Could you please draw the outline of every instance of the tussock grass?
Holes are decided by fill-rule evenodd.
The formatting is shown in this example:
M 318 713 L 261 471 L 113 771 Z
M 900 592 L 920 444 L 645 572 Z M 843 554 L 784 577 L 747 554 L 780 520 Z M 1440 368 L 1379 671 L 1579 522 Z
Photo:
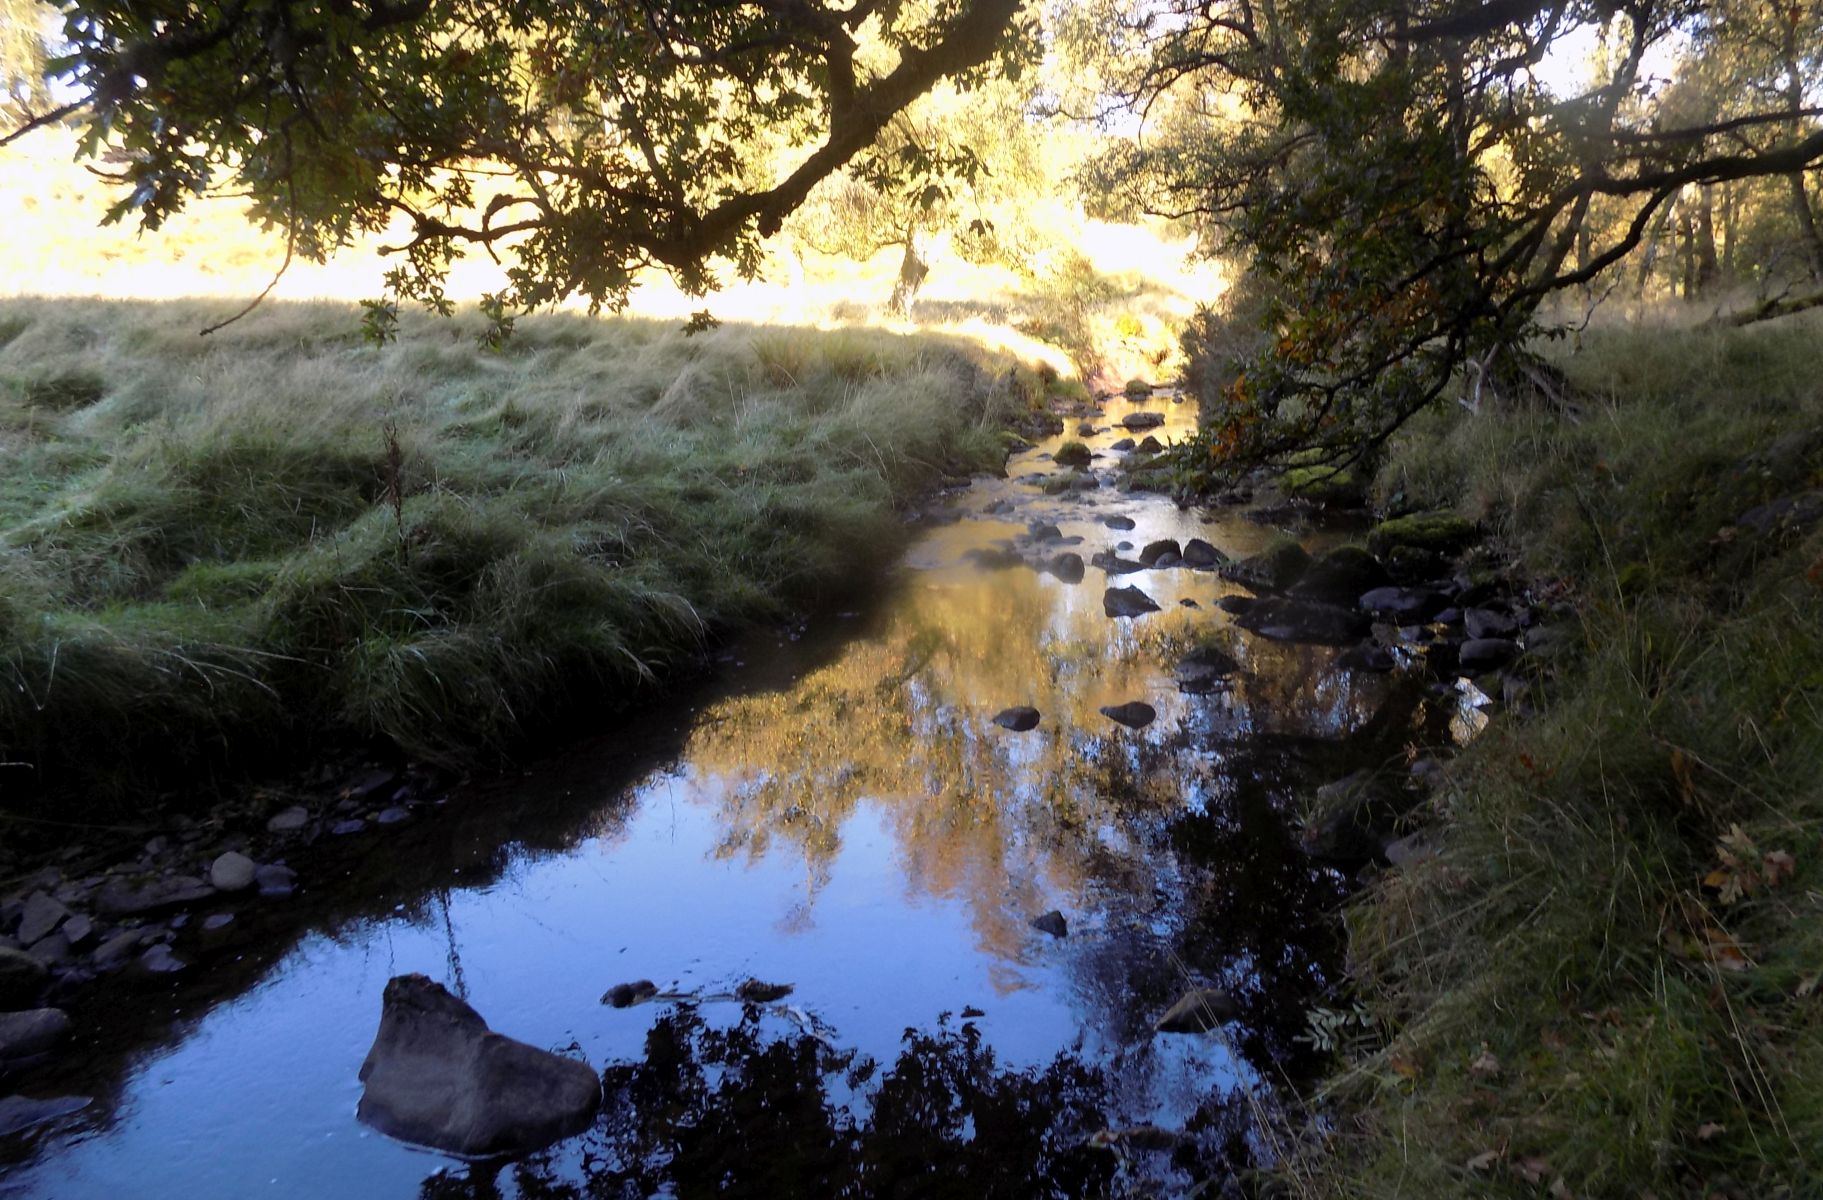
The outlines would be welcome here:
M 1325 1148 L 1295 1164 L 1300 1193 L 1341 1196 L 1823 1196 L 1823 651 L 1823 527 L 1758 536 L 1733 524 L 1747 508 L 1823 484 L 1823 379 L 1815 371 L 1816 323 L 1789 322 L 1753 331 L 1592 331 L 1585 352 L 1563 363 L 1585 398 L 1579 422 L 1549 413 L 1439 414 L 1396 447 L 1380 479 L 1381 498 L 1416 507 L 1454 506 L 1493 529 L 1531 572 L 1565 582 L 1581 614 L 1550 655 L 1541 716 L 1497 722 L 1454 763 L 1434 814 L 1445 833 L 1439 858 L 1385 878 L 1350 911 L 1356 983 L 1386 1036 L 1355 1048 L 1329 1087 L 1341 1117 Z
M 205 310 L 187 303 L 14 300 L 0 303 L 0 572 L 0 761 L 33 763 L 3 778 L 118 790 L 161 763 L 191 764 L 329 737 L 385 738 L 418 755 L 458 762 L 510 745 L 529 722 L 571 706 L 611 707 L 694 658 L 714 630 L 823 601 L 864 581 L 901 543 L 900 505 L 946 472 L 1000 463 L 999 430 L 1027 398 L 1008 385 L 1012 366 L 955 343 L 881 332 L 728 327 L 687 339 L 671 324 L 558 316 L 526 321 L 503 353 L 479 349 L 470 321 L 415 321 L 386 349 L 360 343 L 356 310 L 336 303 L 272 306 L 204 340 Z

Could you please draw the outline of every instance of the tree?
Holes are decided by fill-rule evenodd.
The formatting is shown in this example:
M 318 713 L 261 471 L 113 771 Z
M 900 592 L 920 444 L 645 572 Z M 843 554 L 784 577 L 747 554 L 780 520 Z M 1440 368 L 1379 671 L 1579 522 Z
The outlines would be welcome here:
M 485 304 L 503 330 L 514 313 L 582 295 L 593 307 L 622 305 L 640 269 L 660 267 L 697 295 L 713 286 L 718 263 L 750 276 L 760 264 L 760 244 L 816 185 L 870 146 L 896 114 L 943 79 L 968 88 L 1022 64 L 1033 32 L 1017 0 L 683 0 L 334 0 L 64 0 L 63 35 L 70 49 L 50 69 L 78 98 L 22 124 L 4 142 L 55 119 L 84 121 L 83 150 L 125 160 L 110 220 L 135 215 L 148 230 L 211 189 L 246 192 L 258 218 L 287 230 L 291 252 L 317 258 L 402 216 L 410 228 L 385 298 L 370 303 L 370 322 L 383 335 L 404 298 L 449 310 L 442 284 L 454 259 L 475 248 L 509 257 L 508 288 Z
M 1644 71 L 1649 55 L 1702 32 L 1709 10 L 1687 0 L 1195 0 L 1175 0 L 1129 13 L 1126 24 L 1149 51 L 1129 93 L 1153 108 L 1152 126 L 1100 169 L 1104 186 L 1128 186 L 1147 209 L 1197 221 L 1211 245 L 1240 253 L 1267 287 L 1270 348 L 1202 397 L 1213 419 L 1207 437 L 1217 457 L 1278 458 L 1313 445 L 1335 460 L 1361 457 L 1460 378 L 1471 404 L 1495 390 L 1554 390 L 1552 379 L 1525 347 L 1551 324 L 1540 315 L 1546 300 L 1600 277 L 1642 244 L 1675 198 L 1736 180 L 1790 176 L 1823 163 L 1823 131 L 1788 96 L 1684 122 L 1655 100 Z M 1579 28 L 1605 31 L 1608 63 L 1593 85 L 1566 97 L 1540 81 L 1547 54 Z
M 0 0 L 0 120 L 26 121 L 50 105 L 44 79 L 45 55 L 40 18 L 49 15 L 40 0 Z

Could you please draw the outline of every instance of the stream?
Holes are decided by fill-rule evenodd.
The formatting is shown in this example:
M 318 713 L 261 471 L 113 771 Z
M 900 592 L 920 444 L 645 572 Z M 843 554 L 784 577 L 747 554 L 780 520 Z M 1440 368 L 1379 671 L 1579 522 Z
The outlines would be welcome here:
M 1079 583 L 1025 567 L 990 569 L 979 554 L 1050 521 L 1083 559 L 1124 542 L 1201 538 L 1239 560 L 1283 534 L 1230 510 L 1181 509 L 1159 494 L 1044 495 L 1057 436 L 1012 456 L 1005 479 L 981 478 L 948 498 L 869 610 L 739 642 L 690 709 L 603 718 L 613 728 L 521 778 L 489 784 L 347 856 L 344 879 L 314 881 L 266 923 L 254 912 L 207 973 L 97 1000 L 76 1016 L 86 1038 L 59 1068 L 60 1087 L 96 1097 L 91 1108 L 0 1149 L 0 1197 L 137 1198 L 946 1194 L 940 1181 L 969 1180 L 956 1194 L 1180 1194 L 1237 1166 L 1273 1160 L 1275 1106 L 1322 1062 L 1308 1040 L 1309 1012 L 1340 967 L 1334 915 L 1350 880 L 1298 849 L 1297 794 L 1399 754 L 1425 719 L 1422 683 L 1411 673 L 1355 674 L 1339 666 L 1340 649 L 1269 641 L 1234 628 L 1214 601 L 1240 589 L 1210 570 L 1156 569 L 1108 579 L 1092 565 Z M 412 971 L 442 982 L 506 1035 L 583 1058 L 608 1074 L 606 1115 L 589 1131 L 519 1165 L 469 1164 L 397 1143 L 357 1123 L 358 1080 L 388 978 Z M 1111 399 L 1088 442 L 1110 484 L 1127 413 L 1163 412 L 1162 440 L 1193 428 L 1192 404 Z M 1240 1015 L 1208 1034 L 1156 1034 L 1152 1024 L 1188 987 L 1226 988 Z M 618 1009 L 601 1002 L 611 985 L 649 978 L 664 992 L 717 997 L 750 977 L 793 985 L 782 1003 L 656 1000 Z M 1194 639 L 1215 640 L 1241 664 L 1230 680 L 1199 695 L 1179 690 L 1172 668 Z M 1161 610 L 1132 620 L 1103 614 L 1104 586 L 1139 585 Z M 1098 710 L 1140 699 L 1158 719 L 1129 730 Z M 990 719 L 1015 704 L 1039 710 L 1037 728 L 1015 733 Z M 1066 920 L 1064 937 L 1031 924 L 1053 909 Z M 1293 530 L 1314 550 L 1339 535 Z

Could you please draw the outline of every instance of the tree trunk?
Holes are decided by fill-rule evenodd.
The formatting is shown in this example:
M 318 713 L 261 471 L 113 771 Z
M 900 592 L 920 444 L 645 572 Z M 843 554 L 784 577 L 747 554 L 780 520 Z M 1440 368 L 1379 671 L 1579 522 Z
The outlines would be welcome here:
M 1674 211 L 1674 206 L 1667 206 L 1659 220 L 1653 223 L 1648 234 L 1636 282 L 1635 295 L 1635 304 L 1643 304 L 1647 287 L 1656 264 L 1661 242 L 1671 228 Z
M 1802 248 L 1812 280 L 1823 281 L 1823 236 L 1819 232 L 1811 207 L 1803 172 L 1793 172 L 1787 176 L 1794 214 L 1798 222 Z
M 889 307 L 894 314 L 905 318 L 910 317 L 918 292 L 929 272 L 929 265 L 918 253 L 916 231 L 907 231 L 903 243 L 903 254 L 897 280 L 889 300 Z
M 1738 188 L 1733 182 L 1722 184 L 1721 226 L 1722 250 L 1721 270 L 1731 281 L 1736 274 L 1736 250 L 1739 201 Z
M 1719 271 L 1714 224 L 1713 186 L 1705 184 L 1700 191 L 1695 216 L 1696 258 L 1696 289 L 1699 294 L 1708 292 L 1713 284 Z
M 1793 4 L 1788 10 L 1781 10 L 1784 23 L 1781 51 L 1786 74 L 1785 99 L 1790 118 L 1787 125 L 1789 135 L 1794 143 L 1801 137 L 1805 74 L 1802 70 L 1798 50 L 1798 24 L 1801 8 Z M 1804 252 L 1812 281 L 1823 281 L 1823 237 L 1819 233 L 1808 195 L 1804 174 L 1801 170 L 1786 175 Z
M 1688 204 L 1680 200 L 1677 219 L 1677 236 L 1680 249 L 1681 267 L 1682 297 L 1687 302 L 1695 298 L 1695 283 L 1694 220 Z

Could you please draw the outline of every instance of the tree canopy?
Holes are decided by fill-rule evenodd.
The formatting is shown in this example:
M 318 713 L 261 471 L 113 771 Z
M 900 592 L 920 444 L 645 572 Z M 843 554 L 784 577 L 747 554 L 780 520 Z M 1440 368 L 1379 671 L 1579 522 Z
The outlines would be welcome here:
M 620 306 L 641 268 L 662 267 L 693 293 L 712 287 L 718 263 L 750 275 L 759 263 L 759 243 L 825 178 L 870 147 L 896 114 L 943 79 L 965 88 L 1022 67 L 1032 54 L 1032 24 L 1017 0 L 684 0 L 336 0 L 67 0 L 61 5 L 63 49 L 48 69 L 74 98 L 21 124 L 7 140 L 49 120 L 80 119 L 87 152 L 107 151 L 123 193 L 109 217 L 135 216 L 149 229 L 209 191 L 245 192 L 257 217 L 287 230 L 293 253 L 322 258 L 359 232 L 378 232 L 402 216 L 411 229 L 387 299 L 369 307 L 383 327 L 401 298 L 448 308 L 442 285 L 452 260 L 475 248 L 507 257 L 510 288 L 488 300 L 497 317 L 579 295 L 595 306 Z

